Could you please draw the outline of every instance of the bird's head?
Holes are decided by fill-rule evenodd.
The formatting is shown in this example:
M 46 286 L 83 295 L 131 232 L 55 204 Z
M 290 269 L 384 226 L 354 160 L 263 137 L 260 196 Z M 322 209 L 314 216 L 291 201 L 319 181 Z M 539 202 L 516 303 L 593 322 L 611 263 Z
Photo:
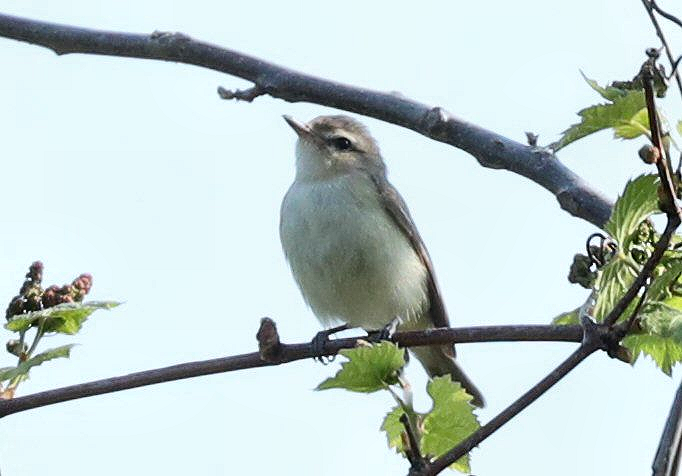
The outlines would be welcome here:
M 383 173 L 384 166 L 377 143 L 363 124 L 348 116 L 340 115 L 320 116 L 305 124 L 299 122 L 287 115 L 283 117 L 299 136 L 296 146 L 297 170 L 297 178 L 305 180 L 322 180 L 350 173 L 357 170 L 361 170 L 367 173 Z

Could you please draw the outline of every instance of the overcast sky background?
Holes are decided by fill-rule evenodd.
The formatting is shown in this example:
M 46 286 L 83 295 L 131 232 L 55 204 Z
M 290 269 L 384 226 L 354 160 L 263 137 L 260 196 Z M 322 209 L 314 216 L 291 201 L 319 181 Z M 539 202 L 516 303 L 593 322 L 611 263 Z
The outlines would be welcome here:
M 84 271 L 95 275 L 91 298 L 126 301 L 123 307 L 93 315 L 78 337 L 45 339 L 43 348 L 78 341 L 70 359 L 35 368 L 20 395 L 171 364 L 253 351 L 260 317 L 273 317 L 285 342 L 307 341 L 321 328 L 298 292 L 281 252 L 277 229 L 280 202 L 294 175 L 294 135 L 280 116 L 286 113 L 303 120 L 338 111 L 311 104 L 290 104 L 263 96 L 251 104 L 220 101 L 215 87 L 249 87 L 246 82 L 211 71 L 172 63 L 80 55 L 59 56 L 36 46 L 0 39 L 0 139 L 3 169 L 1 184 L 0 303 L 8 302 L 17 291 L 29 264 L 37 258 L 45 262 L 45 285 L 66 283 Z M 4 0 L 2 12 L 82 26 L 128 32 L 177 31 L 323 77 L 372 88 L 403 93 L 519 141 L 529 129 L 546 145 L 577 118 L 575 111 L 600 100 L 582 80 L 579 69 L 601 82 L 631 78 L 639 70 L 645 48 L 659 44 L 638 0 L 402 3 L 292 1 L 288 2 L 130 1 Z M 338 367 L 303 361 L 274 368 L 249 370 L 160 385 L 50 406 L 8 417 L 0 421 L 0 466 L 3 476 L 159 474 L 402 475 L 408 463 L 388 449 L 378 426 L 392 403 L 389 396 L 312 390 Z M 585 291 L 565 280 L 572 257 L 596 228 L 561 211 L 553 197 L 534 183 L 507 172 L 484 169 L 469 155 L 399 127 L 363 118 L 381 145 L 392 181 L 404 196 L 432 256 L 453 325 L 540 324 L 584 301 Z M 647 475 L 680 373 L 669 379 L 644 358 L 633 368 L 598 353 L 471 454 L 475 475 Z M 487 397 L 488 407 L 478 413 L 487 421 L 566 357 L 575 345 L 554 343 L 459 344 L 460 362 Z M 605 132 L 562 150 L 560 159 L 613 199 L 628 179 L 646 170 L 635 154 L 642 142 L 616 142 Z M 409 368 L 420 409 L 427 410 L 423 370 Z M 671 120 L 682 117 L 679 96 L 673 91 L 667 105 Z M 682 35 L 671 34 L 671 42 L 682 53 Z M 0 366 L 13 362 L 7 353 Z

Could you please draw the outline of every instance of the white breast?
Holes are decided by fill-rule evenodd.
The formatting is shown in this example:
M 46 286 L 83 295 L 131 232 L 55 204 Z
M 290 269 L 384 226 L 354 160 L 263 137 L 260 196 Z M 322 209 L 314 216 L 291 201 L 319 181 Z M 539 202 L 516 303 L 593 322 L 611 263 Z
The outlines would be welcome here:
M 425 268 L 406 237 L 380 204 L 374 185 L 369 178 L 360 173 L 336 176 L 328 180 L 295 181 L 284 198 L 281 211 L 280 235 L 285 254 L 305 299 L 319 319 L 327 326 L 338 320 L 367 329 L 379 329 L 396 317 L 404 321 L 419 320 L 428 304 Z

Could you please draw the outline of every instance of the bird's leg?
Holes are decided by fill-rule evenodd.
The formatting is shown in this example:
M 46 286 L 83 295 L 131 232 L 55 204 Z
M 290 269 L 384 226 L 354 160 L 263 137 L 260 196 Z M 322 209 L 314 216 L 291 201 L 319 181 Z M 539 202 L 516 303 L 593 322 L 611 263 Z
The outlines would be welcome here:
M 321 354 L 325 349 L 325 345 L 329 340 L 329 336 L 351 328 L 346 324 L 318 332 L 311 341 L 311 347 L 314 354 Z M 335 355 L 329 356 L 318 355 L 313 359 L 326 365 L 335 359 Z
M 389 323 L 379 330 L 373 331 L 368 331 L 368 337 L 370 341 L 376 343 L 387 340 L 390 340 L 392 336 L 396 331 L 397 327 L 400 323 L 400 318 L 394 317 Z

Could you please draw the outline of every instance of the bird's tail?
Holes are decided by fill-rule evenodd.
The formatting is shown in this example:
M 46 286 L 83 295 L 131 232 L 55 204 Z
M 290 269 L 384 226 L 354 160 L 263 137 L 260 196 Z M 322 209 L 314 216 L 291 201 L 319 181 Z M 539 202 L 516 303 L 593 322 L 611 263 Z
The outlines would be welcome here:
M 453 381 L 459 382 L 469 395 L 473 397 L 472 403 L 479 407 L 485 407 L 485 402 L 482 394 L 457 364 L 452 351 L 445 346 L 424 346 L 410 349 L 415 356 L 422 364 L 430 377 L 446 375 L 450 375 Z

